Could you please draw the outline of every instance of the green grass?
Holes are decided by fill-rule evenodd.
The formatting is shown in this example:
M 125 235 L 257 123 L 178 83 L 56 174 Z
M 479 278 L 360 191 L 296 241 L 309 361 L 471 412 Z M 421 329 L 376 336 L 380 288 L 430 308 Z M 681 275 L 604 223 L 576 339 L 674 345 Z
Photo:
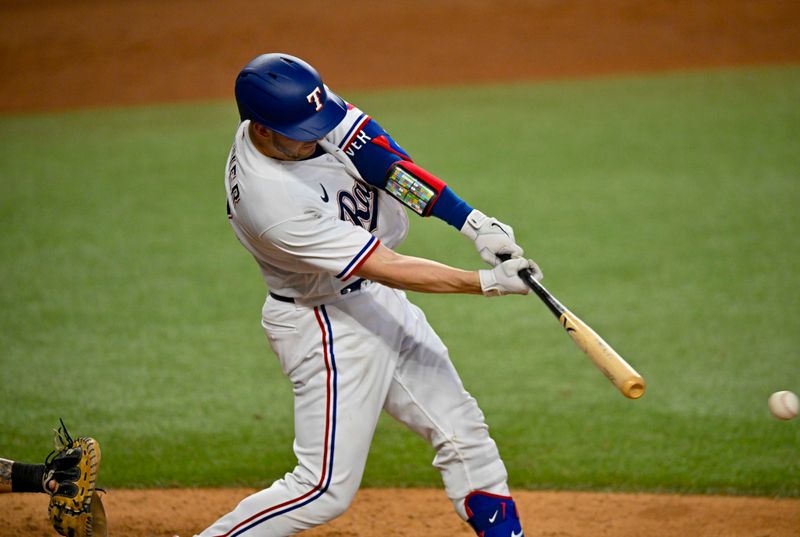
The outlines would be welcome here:
M 446 343 L 468 389 L 478 398 L 509 470 L 512 487 L 667 491 L 800 496 L 800 420 L 779 423 L 766 412 L 767 395 L 780 389 L 800 390 L 800 68 L 786 67 L 556 83 L 355 94 L 346 96 L 380 120 L 420 163 L 444 178 L 469 202 L 513 225 L 523 247 L 544 268 L 546 286 L 638 367 L 649 382 L 647 395 L 635 402 L 621 397 L 571 342 L 537 299 L 413 295 Z M 98 437 L 104 450 L 102 481 L 108 486 L 265 485 L 293 467 L 291 390 L 267 346 L 258 322 L 264 291 L 257 268 L 227 228 L 221 175 L 237 116 L 232 102 L 0 118 L 0 372 L 0 457 L 37 461 L 49 452 L 50 430 L 62 416 L 74 432 Z M 430 447 L 387 417 L 381 421 L 368 462 L 364 485 L 439 485 Z M 417 220 L 402 251 L 466 267 L 481 267 L 472 246 L 444 223 Z

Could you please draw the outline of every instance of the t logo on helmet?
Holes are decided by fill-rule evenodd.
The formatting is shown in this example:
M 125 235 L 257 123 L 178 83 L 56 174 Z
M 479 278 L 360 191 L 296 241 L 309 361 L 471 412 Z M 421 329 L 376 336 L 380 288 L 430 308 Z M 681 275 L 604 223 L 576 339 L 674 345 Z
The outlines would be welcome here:
M 307 97 L 308 102 L 315 105 L 315 112 L 319 112 L 323 107 L 320 97 L 322 92 L 321 88 L 318 85 Z

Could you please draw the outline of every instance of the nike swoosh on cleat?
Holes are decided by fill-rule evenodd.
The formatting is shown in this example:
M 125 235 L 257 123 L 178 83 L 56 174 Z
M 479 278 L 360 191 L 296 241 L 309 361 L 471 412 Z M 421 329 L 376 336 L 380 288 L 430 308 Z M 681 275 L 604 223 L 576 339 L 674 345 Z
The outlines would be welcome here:
M 320 183 L 321 189 L 322 187 L 323 194 L 321 197 L 322 201 L 326 203 L 329 201 L 329 197 L 327 192 L 324 186 Z
M 520 533 L 517 533 L 512 530 L 511 537 L 523 537 L 523 533 L 521 530 Z
M 489 523 L 494 523 L 495 520 L 497 516 L 499 511 L 495 511 L 495 512 L 492 517 L 489 518 Z
M 491 226 L 497 227 L 501 231 L 508 236 L 509 236 L 507 232 L 498 224 L 493 222 L 492 224 L 491 222 Z

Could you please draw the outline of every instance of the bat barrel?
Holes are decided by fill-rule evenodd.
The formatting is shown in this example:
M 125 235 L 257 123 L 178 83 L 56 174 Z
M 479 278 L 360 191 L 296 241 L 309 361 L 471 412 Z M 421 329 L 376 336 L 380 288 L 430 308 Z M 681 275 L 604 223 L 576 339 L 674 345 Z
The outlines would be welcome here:
M 646 388 L 646 384 L 642 376 L 616 352 L 613 348 L 585 323 L 567 309 L 562 315 L 560 319 L 562 325 L 578 347 L 582 350 L 615 386 L 623 395 L 631 399 L 637 399 L 643 395 Z
M 604 374 L 625 397 L 632 399 L 638 399 L 643 395 L 646 389 L 646 383 L 642 376 L 632 367 L 609 345 L 600 336 L 556 299 L 551 293 L 534 278 L 530 269 L 519 270 L 519 276 L 546 305 L 562 325 L 574 342 Z M 509 255 L 499 255 L 500 260 L 509 259 Z

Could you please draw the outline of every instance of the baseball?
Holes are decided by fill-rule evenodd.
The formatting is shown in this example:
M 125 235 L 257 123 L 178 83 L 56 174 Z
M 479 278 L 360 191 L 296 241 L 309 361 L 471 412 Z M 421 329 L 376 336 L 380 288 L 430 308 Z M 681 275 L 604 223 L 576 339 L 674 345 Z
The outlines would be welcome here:
M 796 394 L 790 391 L 779 391 L 774 393 L 769 397 L 768 402 L 769 409 L 773 416 L 782 420 L 789 420 L 798 415 L 798 407 L 800 403 Z

